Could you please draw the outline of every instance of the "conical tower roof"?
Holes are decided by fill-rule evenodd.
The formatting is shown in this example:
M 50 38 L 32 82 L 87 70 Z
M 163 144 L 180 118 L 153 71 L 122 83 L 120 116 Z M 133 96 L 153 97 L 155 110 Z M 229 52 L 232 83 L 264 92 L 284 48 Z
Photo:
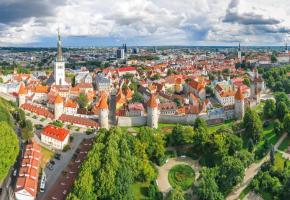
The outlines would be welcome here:
M 98 106 L 99 109 L 108 109 L 108 102 L 107 104 L 108 97 L 106 93 L 104 92 L 103 92 L 100 97 L 99 103 Z
M 152 94 L 149 99 L 147 103 L 147 106 L 151 108 L 155 108 L 158 107 L 158 102 L 157 104 L 156 96 Z
M 63 103 L 63 98 L 59 95 L 57 95 L 55 99 L 55 104 L 58 104 Z
M 242 92 L 241 87 L 239 87 L 235 95 L 235 99 L 238 100 L 243 100 L 244 98 L 244 96 Z
M 24 83 L 22 82 L 21 81 L 18 93 L 18 95 L 23 95 L 27 93 L 27 91 Z

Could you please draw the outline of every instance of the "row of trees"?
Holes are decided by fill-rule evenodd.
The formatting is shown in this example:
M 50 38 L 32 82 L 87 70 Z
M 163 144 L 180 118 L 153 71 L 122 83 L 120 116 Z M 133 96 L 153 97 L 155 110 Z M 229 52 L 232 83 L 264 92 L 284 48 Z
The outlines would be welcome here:
M 142 128 L 138 136 L 135 137 L 123 131 L 119 128 L 114 127 L 107 131 L 103 129 L 99 131 L 91 151 L 89 152 L 86 160 L 82 165 L 79 175 L 75 182 L 71 193 L 69 194 L 67 199 L 71 200 L 82 199 L 133 199 L 131 188 L 132 184 L 136 181 L 151 182 L 149 195 L 153 199 L 157 199 L 161 195 L 157 192 L 156 185 L 152 182 L 156 179 L 157 173 L 154 167 L 153 162 L 157 163 L 159 159 L 163 157 L 165 153 L 163 136 L 158 131 L 148 128 Z

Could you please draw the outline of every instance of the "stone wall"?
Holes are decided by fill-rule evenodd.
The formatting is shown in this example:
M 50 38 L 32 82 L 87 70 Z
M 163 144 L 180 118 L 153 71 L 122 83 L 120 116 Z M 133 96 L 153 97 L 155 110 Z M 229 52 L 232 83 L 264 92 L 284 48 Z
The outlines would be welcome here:
M 145 116 L 133 117 L 129 117 L 119 116 L 117 119 L 117 125 L 122 127 L 127 126 L 142 126 L 147 124 L 147 117 Z

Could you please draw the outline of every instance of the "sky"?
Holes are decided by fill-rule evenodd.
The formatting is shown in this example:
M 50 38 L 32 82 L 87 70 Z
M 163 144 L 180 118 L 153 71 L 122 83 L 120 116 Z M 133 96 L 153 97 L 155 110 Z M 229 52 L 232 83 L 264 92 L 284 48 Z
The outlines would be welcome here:
M 77 47 L 90 46 L 119 46 L 126 42 L 128 46 L 149 46 L 172 45 L 202 46 L 237 45 L 238 41 L 243 45 L 282 45 L 290 39 L 290 0 L 284 0 L 160 0 L 0 0 L 0 46 L 20 46 L 43 47 L 56 47 L 57 31 L 59 27 L 63 40 L 63 45 L 68 47 L 73 46 Z

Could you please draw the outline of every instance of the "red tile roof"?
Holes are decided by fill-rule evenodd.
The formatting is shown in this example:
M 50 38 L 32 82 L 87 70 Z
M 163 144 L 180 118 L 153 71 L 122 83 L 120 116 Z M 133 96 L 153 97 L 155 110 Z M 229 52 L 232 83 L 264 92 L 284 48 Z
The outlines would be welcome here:
M 239 87 L 235 95 L 235 99 L 237 100 L 241 100 L 244 99 L 244 98 L 241 87 Z
M 26 87 L 25 89 L 25 85 L 22 81 L 20 84 L 20 86 L 18 94 L 21 95 L 22 95 L 27 93 Z
M 149 107 L 154 108 L 158 107 L 157 101 L 155 95 L 151 95 L 151 96 L 148 101 L 147 104 Z
M 69 132 L 67 129 L 58 127 L 56 126 L 50 125 L 48 125 L 43 129 L 42 134 L 55 139 L 62 142 L 63 141 L 64 141 L 67 136 L 68 136 Z
M 69 123 L 82 125 L 92 127 L 96 127 L 96 128 L 98 127 L 98 123 L 97 122 L 93 120 L 88 118 L 84 118 L 76 116 L 68 115 L 64 114 L 63 113 L 59 119 L 60 120 L 64 122 L 68 122 Z
M 136 71 L 136 68 L 131 66 L 127 67 L 119 68 L 118 69 L 117 68 L 118 72 L 122 72 L 131 71 Z
M 21 108 L 25 110 L 27 110 L 31 112 L 35 113 L 39 115 L 41 115 L 47 118 L 53 119 L 54 117 L 53 113 L 48 110 L 48 109 L 35 105 L 28 103 L 23 103 L 25 104 L 21 105 Z
M 37 193 L 38 181 L 39 169 L 41 157 L 40 150 L 40 146 L 33 141 L 32 140 L 31 144 L 26 145 L 24 156 L 19 170 L 19 174 L 16 183 L 15 191 L 16 193 L 20 191 L 24 190 L 30 194 L 31 196 L 35 198 Z

